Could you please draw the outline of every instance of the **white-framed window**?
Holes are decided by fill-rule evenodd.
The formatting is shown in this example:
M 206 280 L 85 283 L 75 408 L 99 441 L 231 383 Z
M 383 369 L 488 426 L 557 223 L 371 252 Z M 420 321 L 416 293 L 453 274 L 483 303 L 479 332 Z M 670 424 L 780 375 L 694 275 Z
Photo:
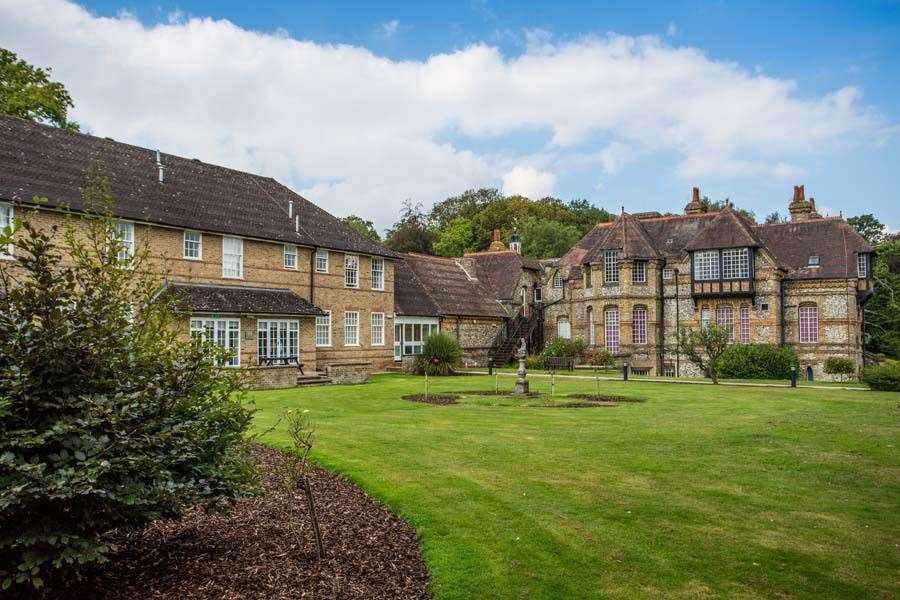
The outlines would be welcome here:
M 185 230 L 183 236 L 183 258 L 189 260 L 202 260 L 202 235 L 200 232 L 196 231 Z
M 384 346 L 384 329 L 385 317 L 384 313 L 374 312 L 371 315 L 371 326 L 370 330 L 371 336 L 371 346 Z
M 818 343 L 819 335 L 818 310 L 816 304 L 809 304 L 799 306 L 799 339 L 800 343 Z
M 716 250 L 708 250 L 706 251 L 698 251 L 694 253 L 694 279 L 702 281 L 705 280 L 719 280 L 719 252 Z
M 349 346 L 359 346 L 359 311 L 346 311 L 344 315 L 344 345 Z
M 633 262 L 632 273 L 632 283 L 646 283 L 647 279 L 647 262 L 642 260 L 636 260 Z
M 674 277 L 674 269 L 670 268 L 664 268 L 663 271 L 663 279 L 668 281 L 673 279 Z
M 134 230 L 134 224 L 130 222 L 119 221 L 114 224 L 114 233 L 115 239 L 119 244 L 117 255 L 118 260 L 123 261 L 127 261 L 133 258 L 135 249 Z
M 571 329 L 570 322 L 568 317 L 558 317 L 557 322 L 557 337 L 564 339 L 571 339 Z
M 535 303 L 539 303 L 542 302 L 542 288 L 538 287 L 534 287 L 533 292 L 533 299 Z
M 329 270 L 329 253 L 327 250 L 317 249 L 315 255 L 315 268 L 316 272 L 323 273 L 327 273 Z
M 272 361 L 278 361 L 286 363 L 297 362 L 299 345 L 299 322 L 295 320 L 267 319 L 257 321 L 258 343 L 258 364 L 266 364 Z
M 722 274 L 724 279 L 744 279 L 750 277 L 749 266 L 749 248 L 734 248 L 732 249 L 726 249 L 722 250 Z
M 331 346 L 332 341 L 331 334 L 331 312 L 327 311 L 325 315 L 321 315 L 317 316 L 315 325 L 316 329 L 315 334 L 315 342 L 317 347 L 326 347 Z
M 344 263 L 345 287 L 350 287 L 354 288 L 359 287 L 359 257 L 355 255 L 345 254 Z
M 604 251 L 604 283 L 619 283 L 619 266 L 618 251 L 613 249 Z
M 223 366 L 235 367 L 240 366 L 240 320 L 212 317 L 195 317 L 190 319 L 190 329 L 192 336 L 198 336 L 201 340 L 211 342 L 218 346 L 231 352 L 230 358 L 222 362 Z
M 710 327 L 710 307 L 704 304 L 701 308 L 701 319 L 700 317 L 701 324 L 701 328 L 705 330 Z
M 617 307 L 607 307 L 604 311 L 604 346 L 606 351 L 616 355 L 619 351 L 619 312 Z
M 633 310 L 633 318 L 632 327 L 633 343 L 637 345 L 643 345 L 647 343 L 647 307 L 637 306 Z
M 729 332 L 729 337 L 732 342 L 735 338 L 734 323 L 733 307 L 729 305 L 719 305 L 716 309 L 716 323 L 719 328 L 724 329 Z
M 563 289 L 563 276 L 561 271 L 557 270 L 554 275 L 553 280 L 553 287 L 556 289 Z
M 402 356 L 417 355 L 422 353 L 425 340 L 431 335 L 438 332 L 439 328 L 438 324 L 434 323 L 416 323 L 396 323 L 394 330 L 394 352 L 395 360 L 400 360 Z
M 868 266 L 867 255 L 863 253 L 857 253 L 857 262 L 858 278 L 866 278 L 867 276 Z
M 808 266 L 819 266 L 820 261 L 818 255 L 810 255 L 808 258 Z
M 371 272 L 372 290 L 384 290 L 384 259 L 379 257 L 371 257 Z
M 296 245 L 288 244 L 283 245 L 283 267 L 286 269 L 297 270 L 298 260 L 298 250 Z
M 13 218 L 13 207 L 8 204 L 0 203 L 0 231 L 12 226 Z M 0 259 L 5 258 L 11 258 L 13 255 L 13 246 L 11 243 L 4 246 L 0 246 Z
M 222 241 L 222 251 L 223 277 L 228 278 L 243 278 L 243 239 L 227 236 L 223 236 Z
M 745 344 L 750 343 L 750 306 L 740 306 L 740 318 L 739 337 L 740 343 Z

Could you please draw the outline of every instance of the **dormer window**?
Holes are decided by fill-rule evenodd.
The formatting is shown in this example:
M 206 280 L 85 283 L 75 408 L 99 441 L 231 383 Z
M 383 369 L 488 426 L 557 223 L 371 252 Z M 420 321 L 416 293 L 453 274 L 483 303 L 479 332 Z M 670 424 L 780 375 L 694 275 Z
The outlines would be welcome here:
M 613 284 L 619 282 L 619 271 L 618 250 L 606 250 L 604 253 L 604 283 Z
M 750 274 L 749 248 L 734 248 L 732 249 L 726 249 L 722 250 L 722 270 L 724 279 L 744 279 L 749 278 Z
M 719 267 L 719 252 L 716 250 L 709 250 L 705 251 L 699 251 L 695 252 L 693 257 L 694 265 L 694 279 L 701 281 L 718 280 L 720 272 Z
M 861 253 L 857 253 L 857 262 L 858 278 L 866 278 L 868 271 L 868 265 L 867 254 Z
M 810 255 L 808 259 L 808 266 L 812 267 L 816 267 L 819 266 L 819 256 L 817 255 Z

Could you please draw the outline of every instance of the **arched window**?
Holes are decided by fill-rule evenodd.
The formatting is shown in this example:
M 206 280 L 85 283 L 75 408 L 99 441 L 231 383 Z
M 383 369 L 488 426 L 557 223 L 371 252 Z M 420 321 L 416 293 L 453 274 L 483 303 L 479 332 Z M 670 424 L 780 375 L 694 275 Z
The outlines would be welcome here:
M 718 327 L 727 330 L 731 341 L 734 341 L 734 320 L 733 309 L 731 305 L 719 305 L 716 309 L 716 323 Z
M 800 343 L 818 343 L 819 339 L 819 333 L 818 312 L 816 304 L 804 304 L 799 307 L 799 339 Z
M 640 306 L 635 306 L 633 310 L 632 332 L 633 340 L 634 345 L 642 345 L 647 343 L 647 311 L 646 307 Z
M 604 345 L 606 350 L 613 354 L 619 353 L 619 314 L 618 307 L 607 307 L 604 312 Z
M 587 321 L 588 321 L 589 339 L 589 346 L 596 346 L 596 330 L 593 311 L 593 307 L 589 306 L 586 311 Z
M 701 308 L 701 329 L 708 329 L 710 325 L 710 311 L 709 306 L 703 305 Z
M 740 309 L 740 343 L 745 344 L 750 343 L 750 306 L 741 306 Z

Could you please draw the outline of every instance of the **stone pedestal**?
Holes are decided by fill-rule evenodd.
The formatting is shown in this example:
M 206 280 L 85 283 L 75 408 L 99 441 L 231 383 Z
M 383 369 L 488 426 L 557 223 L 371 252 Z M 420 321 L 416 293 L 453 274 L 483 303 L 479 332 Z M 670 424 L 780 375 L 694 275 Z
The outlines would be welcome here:
M 524 357 L 519 357 L 519 367 L 517 372 L 517 376 L 514 393 L 518 395 L 524 395 L 529 393 L 529 383 L 526 378 L 527 376 Z

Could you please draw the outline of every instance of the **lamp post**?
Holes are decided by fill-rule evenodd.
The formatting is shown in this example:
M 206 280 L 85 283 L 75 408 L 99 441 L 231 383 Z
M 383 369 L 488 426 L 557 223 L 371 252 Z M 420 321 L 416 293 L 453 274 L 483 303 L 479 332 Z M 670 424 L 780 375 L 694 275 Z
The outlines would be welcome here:
M 796 388 L 797 386 L 797 370 L 796 366 L 791 366 L 791 376 L 790 374 L 791 387 Z

